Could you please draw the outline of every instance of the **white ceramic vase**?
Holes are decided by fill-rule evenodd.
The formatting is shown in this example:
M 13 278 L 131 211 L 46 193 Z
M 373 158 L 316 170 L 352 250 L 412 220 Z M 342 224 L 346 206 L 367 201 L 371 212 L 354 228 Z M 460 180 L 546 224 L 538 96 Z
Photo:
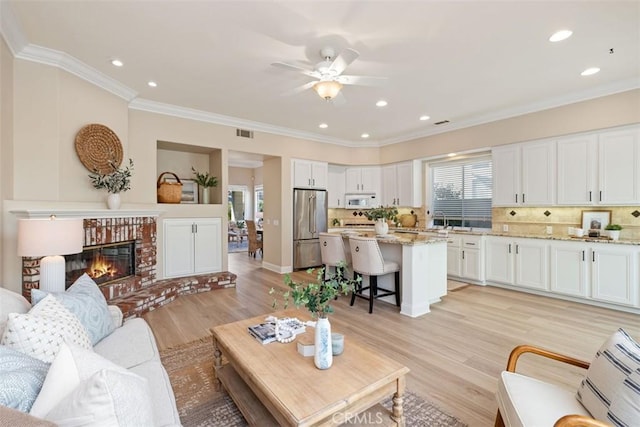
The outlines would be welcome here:
M 202 191 L 201 204 L 209 204 L 210 202 L 210 197 L 209 188 L 207 187 L 202 187 Z
M 619 240 L 620 234 L 620 230 L 608 230 L 607 232 L 609 237 L 613 240 L 615 241 Z
M 388 232 L 388 224 L 386 220 L 387 219 L 382 218 L 381 219 L 377 219 L 374 226 L 376 235 L 386 235 Z
M 319 317 L 317 320 L 315 330 L 315 347 L 314 362 L 316 367 L 322 370 L 330 368 L 333 361 L 332 347 L 331 326 L 328 317 Z
M 120 208 L 121 204 L 121 198 L 119 193 L 109 193 L 108 196 L 107 200 L 107 204 L 108 208 L 112 210 L 116 210 Z

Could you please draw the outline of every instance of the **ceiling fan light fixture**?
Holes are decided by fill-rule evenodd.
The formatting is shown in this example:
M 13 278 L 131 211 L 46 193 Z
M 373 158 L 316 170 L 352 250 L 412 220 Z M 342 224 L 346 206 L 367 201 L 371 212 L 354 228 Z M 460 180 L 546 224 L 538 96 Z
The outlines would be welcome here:
M 320 81 L 313 86 L 313 88 L 317 93 L 320 97 L 328 101 L 336 97 L 344 85 L 336 81 Z

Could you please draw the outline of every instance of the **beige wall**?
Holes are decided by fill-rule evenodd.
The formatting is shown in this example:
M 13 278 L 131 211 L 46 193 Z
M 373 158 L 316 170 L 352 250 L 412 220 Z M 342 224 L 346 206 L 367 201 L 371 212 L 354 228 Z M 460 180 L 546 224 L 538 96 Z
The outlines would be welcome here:
M 554 135 L 640 122 L 640 90 L 620 94 L 524 116 L 385 147 L 356 149 L 257 132 L 254 139 L 238 138 L 230 127 L 130 109 L 126 101 L 57 68 L 12 58 L 3 43 L 0 73 L 2 102 L 0 167 L 2 195 L 2 277 L 3 283 L 16 283 L 20 276 L 19 260 L 15 253 L 15 217 L 8 210 L 38 207 L 72 208 L 77 206 L 103 208 L 106 193 L 92 188 L 87 177 L 88 172 L 80 162 L 75 152 L 73 141 L 78 130 L 88 123 L 101 123 L 111 128 L 122 141 L 125 158 L 133 158 L 135 165 L 131 191 L 123 193 L 123 208 L 162 208 L 165 212 L 162 217 L 201 216 L 221 217 L 226 228 L 226 207 L 222 202 L 229 181 L 228 150 L 237 150 L 269 156 L 263 171 L 265 194 L 265 240 L 267 247 L 264 264 L 269 268 L 284 272 L 291 267 L 291 198 L 291 158 L 301 158 L 343 164 L 375 164 L 442 155 L 453 150 L 463 151 Z M 158 140 L 183 145 L 219 149 L 210 159 L 209 170 L 220 177 L 219 204 L 179 206 L 156 205 L 156 181 L 161 168 L 173 165 L 157 148 Z M 181 159 L 180 173 L 189 173 L 182 169 L 191 159 Z M 161 258 L 162 232 L 159 226 L 159 262 Z M 223 268 L 228 268 L 225 255 Z

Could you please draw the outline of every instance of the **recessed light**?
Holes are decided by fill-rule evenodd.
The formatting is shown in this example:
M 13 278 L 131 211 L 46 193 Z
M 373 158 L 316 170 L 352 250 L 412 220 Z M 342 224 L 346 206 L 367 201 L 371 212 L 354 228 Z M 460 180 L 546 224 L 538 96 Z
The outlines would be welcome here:
M 324 123 L 320 123 L 322 124 L 319 124 L 319 128 L 324 129 L 328 128 L 328 124 Z
M 419 120 L 422 121 L 426 121 L 430 119 L 430 116 L 426 115 L 421 115 L 423 116 L 420 116 Z
M 122 61 L 118 59 L 112 59 L 111 62 L 112 65 L 118 67 L 122 67 L 124 65 Z
M 146 84 L 148 84 L 148 86 L 156 88 L 154 87 L 157 87 L 157 83 L 154 81 L 150 81 Z
M 592 67 L 585 70 L 581 73 L 581 76 L 589 76 L 598 73 L 600 70 L 600 68 L 596 67 Z
M 362 136 L 360 137 L 365 139 L 370 137 L 371 136 L 367 133 L 363 133 L 360 135 Z
M 456 156 L 456 153 L 450 153 L 449 152 L 448 157 L 452 157 Z
M 384 100 L 381 100 L 377 101 L 375 105 L 378 107 L 384 107 L 388 105 L 388 102 Z
M 568 39 L 572 34 L 572 31 L 568 30 L 562 30 L 555 32 L 549 39 L 549 41 L 553 42 L 557 42 Z

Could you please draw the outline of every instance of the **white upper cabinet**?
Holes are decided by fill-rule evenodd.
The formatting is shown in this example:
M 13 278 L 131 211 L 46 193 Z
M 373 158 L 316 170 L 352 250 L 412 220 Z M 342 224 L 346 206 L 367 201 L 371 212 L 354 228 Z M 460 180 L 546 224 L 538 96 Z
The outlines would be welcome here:
M 346 193 L 372 193 L 379 197 L 381 192 L 381 168 L 376 166 L 377 167 L 366 167 L 346 168 Z
M 382 167 L 382 204 L 390 206 L 405 206 L 418 207 L 422 205 L 421 164 L 419 161 L 410 161 Z
M 562 138 L 557 141 L 558 165 L 558 205 L 624 205 L 640 203 L 640 128 L 634 127 L 626 129 Z
M 551 205 L 555 203 L 556 162 L 555 157 L 555 141 L 539 141 L 492 148 L 493 176 L 493 206 L 528 205 L 532 206 Z
M 326 189 L 328 182 L 328 163 L 307 160 L 293 159 L 292 162 L 292 180 L 294 188 L 309 188 Z
M 344 201 L 344 197 L 346 186 L 345 167 L 332 165 L 329 165 L 328 170 L 328 184 L 327 186 L 328 208 L 345 208 Z

